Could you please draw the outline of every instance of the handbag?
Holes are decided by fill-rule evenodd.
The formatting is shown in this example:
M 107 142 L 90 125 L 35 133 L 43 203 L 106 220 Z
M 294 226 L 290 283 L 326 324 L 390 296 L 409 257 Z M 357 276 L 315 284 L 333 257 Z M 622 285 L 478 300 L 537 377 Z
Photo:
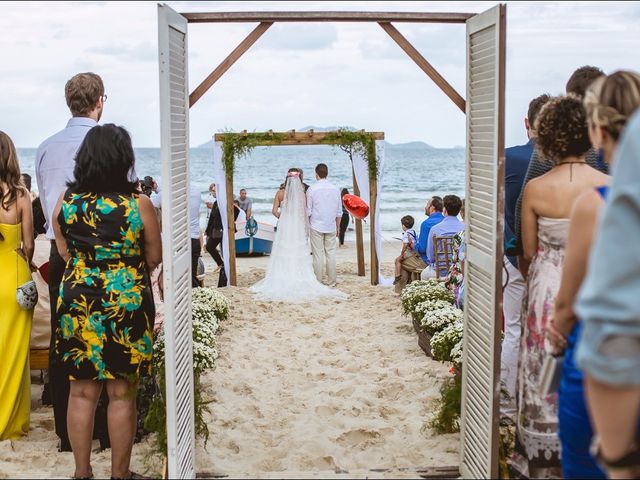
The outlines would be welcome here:
M 563 354 L 558 356 L 547 353 L 543 362 L 540 374 L 539 388 L 540 394 L 544 397 L 557 393 L 560 383 L 562 371 L 562 367 L 564 358 Z
M 38 301 L 38 293 L 35 281 L 31 278 L 26 282 L 21 285 L 18 285 L 19 265 L 19 261 L 20 253 L 18 253 L 20 247 L 19 242 L 16 249 L 16 282 L 17 286 L 16 295 L 16 299 L 18 304 L 22 309 L 27 310 L 33 309 L 36 305 Z M 18 225 L 18 218 L 17 205 L 16 208 L 16 225 Z

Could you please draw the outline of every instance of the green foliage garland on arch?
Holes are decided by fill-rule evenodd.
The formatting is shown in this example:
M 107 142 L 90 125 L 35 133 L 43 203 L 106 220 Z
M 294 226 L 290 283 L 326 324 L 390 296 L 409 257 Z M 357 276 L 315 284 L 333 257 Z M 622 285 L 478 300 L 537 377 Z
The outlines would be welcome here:
M 225 176 L 229 179 L 233 178 L 236 160 L 247 156 L 257 146 L 274 146 L 281 145 L 287 138 L 287 134 L 271 132 L 247 133 L 238 133 L 224 130 L 222 142 L 222 160 Z M 367 160 L 369 177 L 374 179 L 378 177 L 379 161 L 376 149 L 375 139 L 373 135 L 364 131 L 356 131 L 341 129 L 335 132 L 327 132 L 320 144 L 337 146 L 347 153 L 352 161 L 353 152 L 361 153 Z

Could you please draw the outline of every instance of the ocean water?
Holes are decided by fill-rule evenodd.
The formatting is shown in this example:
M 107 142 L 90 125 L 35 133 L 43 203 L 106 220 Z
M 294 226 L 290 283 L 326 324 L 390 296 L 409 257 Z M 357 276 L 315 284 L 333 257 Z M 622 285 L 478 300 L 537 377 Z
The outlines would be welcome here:
M 416 220 L 416 230 L 425 217 L 424 208 L 427 201 L 431 196 L 453 194 L 463 197 L 465 185 L 464 149 L 432 149 L 421 147 L 399 147 L 387 146 L 381 180 L 380 219 L 384 239 L 399 237 L 401 232 L 400 217 L 411 214 Z M 274 196 L 290 167 L 303 168 L 305 182 L 310 184 L 315 181 L 314 168 L 317 163 L 326 163 L 329 168 L 329 180 L 340 188 L 346 187 L 353 194 L 353 183 L 349 156 L 338 148 L 329 146 L 282 146 L 278 147 L 256 147 L 247 158 L 237 159 L 234 180 L 235 194 L 244 187 L 253 201 L 253 216 L 259 221 L 276 223 L 271 211 Z M 190 166 L 191 180 L 203 193 L 203 198 L 213 180 L 212 174 L 213 150 L 206 148 L 195 148 L 190 150 Z M 161 176 L 160 150 L 155 148 L 136 148 L 136 172 L 140 178 L 149 175 L 159 180 Z M 33 189 L 37 190 L 34 167 L 36 149 L 18 149 L 21 169 L 33 177 Z M 206 220 L 206 205 L 201 205 L 201 225 Z

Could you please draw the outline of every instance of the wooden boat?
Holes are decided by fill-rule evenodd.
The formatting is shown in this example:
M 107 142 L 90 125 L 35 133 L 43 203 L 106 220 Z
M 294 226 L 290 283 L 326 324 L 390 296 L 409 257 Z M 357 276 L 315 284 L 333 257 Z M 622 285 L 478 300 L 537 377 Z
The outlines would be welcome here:
M 254 219 L 249 219 L 245 222 L 236 222 L 236 227 L 237 231 L 235 237 L 235 241 L 236 255 L 267 255 L 271 253 L 272 248 L 275 235 L 275 230 L 274 225 L 262 222 L 258 222 Z

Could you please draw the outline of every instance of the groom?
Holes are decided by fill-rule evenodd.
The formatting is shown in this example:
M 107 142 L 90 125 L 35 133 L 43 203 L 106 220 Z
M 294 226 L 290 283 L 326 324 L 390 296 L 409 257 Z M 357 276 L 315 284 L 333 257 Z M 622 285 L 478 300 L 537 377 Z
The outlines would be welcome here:
M 342 203 L 339 189 L 327 180 L 328 172 L 328 166 L 320 162 L 315 168 L 317 182 L 310 186 L 307 191 L 307 210 L 310 220 L 310 237 L 313 260 L 314 273 L 319 282 L 323 282 L 324 270 L 326 265 L 327 284 L 332 287 L 336 286 L 336 262 L 335 258 L 336 244 L 336 238 L 339 233 L 340 222 L 342 215 Z

